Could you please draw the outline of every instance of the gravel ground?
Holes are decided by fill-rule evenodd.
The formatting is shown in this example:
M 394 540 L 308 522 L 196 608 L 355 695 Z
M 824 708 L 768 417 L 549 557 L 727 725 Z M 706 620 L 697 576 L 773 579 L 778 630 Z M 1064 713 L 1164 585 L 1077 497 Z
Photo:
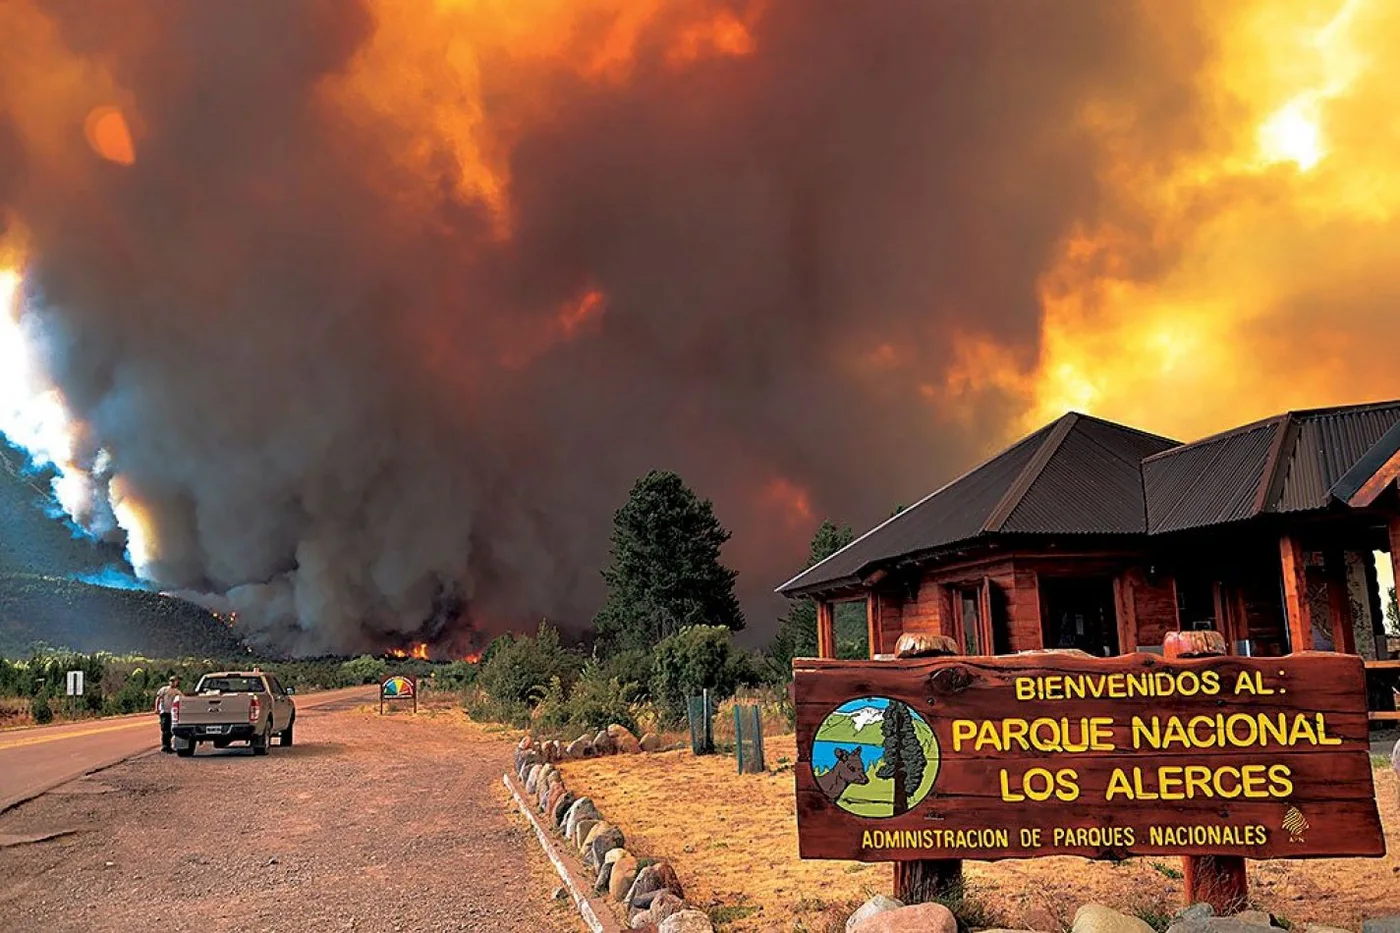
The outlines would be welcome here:
M 297 725 L 297 745 L 257 759 L 241 747 L 217 752 L 204 745 L 194 760 L 156 754 L 120 765 L 0 814 L 0 930 L 85 931 L 287 931 L 576 931 L 584 929 L 568 902 L 549 899 L 558 879 L 501 784 L 512 748 L 450 710 L 378 717 L 376 708 L 306 712 Z M 17 838 L 69 830 L 76 832 L 49 841 L 3 845 Z

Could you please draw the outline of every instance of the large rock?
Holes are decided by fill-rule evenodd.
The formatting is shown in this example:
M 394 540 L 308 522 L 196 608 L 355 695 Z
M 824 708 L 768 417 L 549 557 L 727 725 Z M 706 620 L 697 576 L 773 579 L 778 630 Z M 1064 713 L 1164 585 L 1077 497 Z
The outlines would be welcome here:
M 626 844 L 623 833 L 615 827 L 609 827 L 606 831 L 596 836 L 588 846 L 584 859 L 584 864 L 590 867 L 601 865 L 610 849 L 622 847 Z
M 933 903 L 922 903 L 874 913 L 850 929 L 852 933 L 957 933 L 957 920 L 949 909 L 941 904 Z
M 1154 933 L 1153 928 L 1141 919 L 1118 912 L 1102 905 L 1090 903 L 1080 907 L 1075 915 L 1071 933 Z
M 550 772 L 537 782 L 538 809 L 542 813 L 548 812 L 548 802 L 557 789 L 562 792 L 564 786 L 561 776 L 556 772 Z
M 627 754 L 634 754 L 641 751 L 639 741 L 635 735 L 624 726 L 617 724 L 608 725 L 607 731 L 618 753 Z
M 565 817 L 575 800 L 573 793 L 566 790 L 552 805 L 550 812 L 550 820 L 552 827 L 561 828 Z
M 528 772 L 525 782 L 525 788 L 526 792 L 531 794 L 536 793 L 539 776 L 544 766 L 540 765 L 534 765 Z
M 565 798 L 568 792 L 562 782 L 551 785 L 545 804 L 541 810 L 544 815 L 552 820 L 552 815 L 559 801 Z
M 574 802 L 565 816 L 563 826 L 566 838 L 573 839 L 576 826 L 579 821 L 585 819 L 597 819 L 599 815 L 590 797 L 582 797 Z
M 960 654 L 956 641 L 949 636 L 924 632 L 906 632 L 898 638 L 895 648 L 895 657 L 899 659 L 953 655 Z
M 1184 909 L 1177 914 L 1168 928 L 1169 933 L 1266 933 L 1270 930 L 1280 929 L 1277 919 L 1272 915 L 1262 910 L 1246 910 L 1230 916 L 1218 917 L 1210 904 L 1198 903 Z
M 601 821 L 597 819 L 584 818 L 577 821 L 574 826 L 572 833 L 568 834 L 569 841 L 574 845 L 577 850 L 582 851 L 584 841 L 590 831 Z
M 1267 912 L 1259 910 L 1246 910 L 1234 914 L 1232 918 L 1241 922 L 1267 928 L 1276 927 L 1277 922 L 1273 915 Z
M 662 746 L 661 738 L 655 733 L 646 733 L 639 741 L 639 747 L 641 751 L 651 753 L 659 751 Z
M 569 744 L 564 750 L 564 756 L 571 759 L 579 759 L 593 756 L 593 750 L 591 741 L 585 738 L 580 738 Z
M 608 891 L 613 862 L 605 862 L 598 867 L 594 885 L 594 892 L 597 894 L 603 894 Z
M 607 731 L 599 731 L 592 739 L 592 744 L 595 751 L 598 755 L 606 755 L 615 753 L 616 749 L 615 743 Z
M 599 871 L 595 883 L 595 892 L 599 894 L 607 894 L 610 890 L 614 867 L 618 861 L 624 858 L 633 858 L 624 848 L 616 847 L 607 851 L 599 862 Z
M 664 861 L 655 863 L 639 870 L 633 884 L 622 901 L 629 910 L 634 906 L 645 907 L 646 905 L 637 902 L 644 897 L 649 897 L 659 890 L 668 890 L 680 897 L 684 896 L 683 889 L 675 872 L 670 864 Z
M 636 858 L 628 854 L 615 860 L 609 884 L 609 896 L 616 901 L 622 901 L 634 884 L 638 871 L 638 863 Z
M 1390 915 L 1390 916 L 1368 919 L 1363 922 L 1362 933 L 1400 933 L 1400 914 Z M 1400 749 L 1400 743 L 1397 743 L 1397 749 Z
M 1355 932 L 1341 928 L 1315 924 L 1309 924 L 1304 927 L 1303 933 L 1353 933 Z
M 879 913 L 898 909 L 905 906 L 901 901 L 883 894 L 877 894 L 868 900 L 849 917 L 845 925 L 846 933 L 850 933 L 863 921 Z
M 1173 918 L 1172 923 L 1182 922 L 1201 921 L 1207 920 L 1215 916 L 1215 910 L 1211 904 L 1203 902 L 1198 902 L 1180 910 Z
M 701 911 L 693 909 L 687 909 L 673 914 L 664 919 L 658 926 L 658 933 L 713 933 L 714 928 L 707 914 Z
M 635 915 L 630 925 L 632 929 L 641 929 L 650 926 L 658 925 L 667 918 L 686 909 L 685 902 L 678 896 L 667 890 L 661 890 L 655 894 L 648 907 Z

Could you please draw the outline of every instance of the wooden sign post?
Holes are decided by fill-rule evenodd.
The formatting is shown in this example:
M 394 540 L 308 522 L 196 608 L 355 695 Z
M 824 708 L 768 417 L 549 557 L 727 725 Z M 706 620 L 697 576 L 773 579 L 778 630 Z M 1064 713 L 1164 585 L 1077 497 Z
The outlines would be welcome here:
M 418 682 L 416 677 L 395 674 L 387 677 L 380 683 L 380 715 L 384 715 L 385 703 L 397 700 L 406 700 L 412 702 L 413 712 L 417 713 L 417 690 Z
M 1183 883 L 1186 900 L 1190 903 L 1208 902 L 1219 915 L 1227 915 L 1244 910 L 1248 902 L 1248 884 L 1245 857 L 1235 855 L 1201 856 L 1186 856 L 1183 860 Z M 1163 657 L 1181 659 L 1225 656 L 1226 652 L 1223 636 L 1213 631 L 1169 632 L 1163 644 Z
M 795 772 L 800 855 L 805 858 L 930 863 L 1069 855 L 1116 860 L 1145 854 L 1213 858 L 1191 863 L 1196 892 L 1214 890 L 1224 909 L 1238 909 L 1242 859 L 1380 856 L 1385 852 L 1371 772 L 1363 666 L 1356 656 L 1310 652 L 1278 658 L 1219 656 L 1165 658 L 1143 653 L 1105 659 L 1052 653 L 991 657 L 936 657 L 888 661 L 794 660 L 798 756 Z

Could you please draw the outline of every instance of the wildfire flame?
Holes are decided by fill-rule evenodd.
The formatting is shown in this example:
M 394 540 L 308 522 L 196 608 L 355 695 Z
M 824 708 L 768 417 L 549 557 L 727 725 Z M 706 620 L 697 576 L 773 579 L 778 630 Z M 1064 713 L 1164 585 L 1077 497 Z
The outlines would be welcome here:
M 416 643 L 407 650 L 395 648 L 389 650 L 389 654 L 396 658 L 409 658 L 421 660 L 429 660 L 429 656 L 428 651 L 429 647 L 427 643 Z

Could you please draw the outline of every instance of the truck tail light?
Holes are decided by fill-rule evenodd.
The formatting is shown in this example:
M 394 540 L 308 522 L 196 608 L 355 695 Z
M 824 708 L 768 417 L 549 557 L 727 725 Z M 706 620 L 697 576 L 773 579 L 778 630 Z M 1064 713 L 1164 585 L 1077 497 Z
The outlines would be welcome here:
M 171 721 L 172 725 L 178 725 L 180 718 L 180 698 L 177 696 L 172 700 L 170 708 Z
M 249 708 L 249 722 L 257 722 L 260 717 L 260 700 L 255 696 L 251 698 Z

